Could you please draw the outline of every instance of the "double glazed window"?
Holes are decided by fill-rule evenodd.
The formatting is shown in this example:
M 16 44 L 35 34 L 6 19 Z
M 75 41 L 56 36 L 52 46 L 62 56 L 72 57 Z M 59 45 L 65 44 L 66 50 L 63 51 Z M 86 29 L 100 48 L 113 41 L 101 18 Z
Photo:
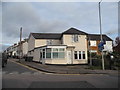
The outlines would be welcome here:
M 82 53 L 83 52 L 79 51 L 79 59 L 82 59 Z
M 85 51 L 83 51 L 83 59 L 85 59 Z
M 75 59 L 78 59 L 77 51 L 75 51 L 74 54 Z
M 65 55 L 64 48 L 61 48 L 57 49 L 59 48 L 54 48 L 53 51 L 53 58 L 64 58 L 65 57 L 64 53 Z
M 97 46 L 96 41 L 90 41 L 90 46 Z
M 74 54 L 74 58 L 77 59 L 85 59 L 86 58 L 85 55 L 85 51 L 75 51 Z
M 78 35 L 76 34 L 74 35 L 72 35 L 72 41 L 74 42 L 78 42 Z
M 50 49 L 52 48 L 47 48 L 46 51 L 46 58 L 64 58 L 65 56 L 65 52 L 64 48 L 56 48 Z
M 52 45 L 52 40 L 47 40 L 47 45 Z
M 58 49 L 57 48 L 53 48 L 53 58 L 58 58 Z
M 43 49 L 43 58 L 45 58 L 45 49 Z
M 51 58 L 51 50 L 52 49 L 48 48 L 46 50 L 46 58 Z

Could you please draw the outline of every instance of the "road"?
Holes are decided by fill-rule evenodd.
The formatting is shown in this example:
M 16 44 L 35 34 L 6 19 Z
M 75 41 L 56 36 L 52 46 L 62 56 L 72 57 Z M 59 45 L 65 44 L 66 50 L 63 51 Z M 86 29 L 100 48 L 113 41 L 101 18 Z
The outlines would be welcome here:
M 77 75 L 55 74 L 45 73 L 28 67 L 20 64 L 12 60 L 8 60 L 8 64 L 7 67 L 3 68 L 2 71 L 3 71 L 2 76 L 2 87 L 5 88 L 118 88 L 118 76 L 116 75 L 98 74 L 85 74 Z

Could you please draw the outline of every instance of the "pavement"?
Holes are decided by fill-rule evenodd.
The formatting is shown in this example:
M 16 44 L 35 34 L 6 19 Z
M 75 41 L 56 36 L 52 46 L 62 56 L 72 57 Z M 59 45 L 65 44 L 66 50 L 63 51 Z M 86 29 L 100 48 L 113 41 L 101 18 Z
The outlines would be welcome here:
M 87 68 L 90 66 L 86 65 L 74 65 L 68 66 L 70 65 L 44 65 L 40 63 L 34 62 L 30 62 L 26 61 L 23 59 L 22 58 L 20 62 L 19 63 L 19 59 L 9 59 L 15 61 L 16 62 L 27 66 L 38 70 L 43 72 L 57 74 L 105 74 L 114 75 L 118 75 L 118 71 L 116 70 L 93 70 Z

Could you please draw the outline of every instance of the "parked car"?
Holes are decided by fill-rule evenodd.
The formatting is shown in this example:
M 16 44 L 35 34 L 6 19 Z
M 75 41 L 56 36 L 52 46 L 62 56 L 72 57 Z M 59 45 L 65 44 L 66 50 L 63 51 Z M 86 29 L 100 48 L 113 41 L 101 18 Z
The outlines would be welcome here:
M 2 53 L 2 67 L 5 67 L 7 65 L 7 61 L 8 57 L 6 53 Z

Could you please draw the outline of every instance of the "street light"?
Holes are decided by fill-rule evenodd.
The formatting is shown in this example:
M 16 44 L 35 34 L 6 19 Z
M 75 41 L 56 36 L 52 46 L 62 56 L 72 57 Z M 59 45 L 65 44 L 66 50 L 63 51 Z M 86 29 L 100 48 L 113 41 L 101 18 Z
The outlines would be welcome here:
M 92 62 L 91 53 L 91 48 L 90 41 L 90 37 L 88 37 L 88 49 L 90 62 L 90 66 L 92 66 Z
M 22 46 L 20 45 L 22 45 L 21 41 L 22 37 L 22 26 L 20 29 L 20 44 L 19 42 L 20 47 L 19 58 L 19 63 L 21 61 L 22 53 Z
M 102 0 L 99 2 L 99 16 L 100 28 L 100 32 L 101 42 L 103 42 L 102 32 L 101 23 L 101 10 L 100 5 Z M 102 55 L 102 69 L 105 70 L 104 65 L 104 60 L 103 51 L 103 49 L 101 53 Z

